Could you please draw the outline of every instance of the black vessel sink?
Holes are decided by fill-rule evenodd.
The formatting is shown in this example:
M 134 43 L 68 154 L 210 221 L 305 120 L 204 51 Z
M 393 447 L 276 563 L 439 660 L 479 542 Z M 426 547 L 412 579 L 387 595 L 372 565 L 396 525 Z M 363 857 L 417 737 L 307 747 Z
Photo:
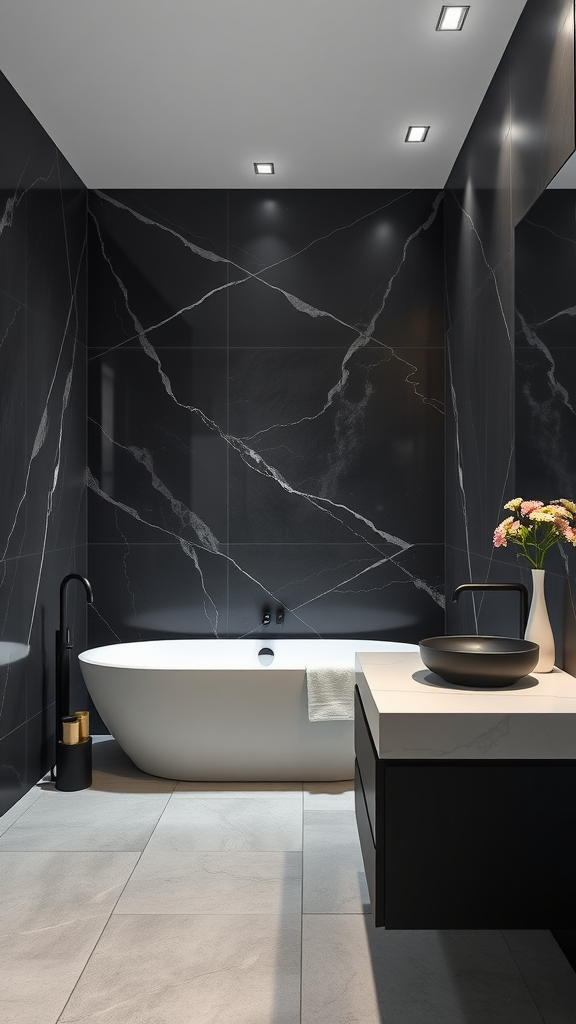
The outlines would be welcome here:
M 419 643 L 421 659 L 426 666 L 446 681 L 453 684 L 484 689 L 509 686 L 530 673 L 536 666 L 539 655 L 539 645 L 526 640 L 495 636 L 464 635 L 460 636 L 441 636 L 424 639 Z

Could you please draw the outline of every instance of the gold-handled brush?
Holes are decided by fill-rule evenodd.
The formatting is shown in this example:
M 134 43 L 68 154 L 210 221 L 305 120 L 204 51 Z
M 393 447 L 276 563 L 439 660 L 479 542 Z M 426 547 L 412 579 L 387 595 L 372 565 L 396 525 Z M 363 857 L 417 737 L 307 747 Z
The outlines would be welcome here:
M 74 716 L 79 722 L 79 737 L 81 743 L 88 739 L 90 734 L 89 723 L 89 711 L 75 711 Z
M 62 742 L 68 746 L 77 745 L 80 740 L 80 722 L 75 716 L 67 716 L 62 719 Z

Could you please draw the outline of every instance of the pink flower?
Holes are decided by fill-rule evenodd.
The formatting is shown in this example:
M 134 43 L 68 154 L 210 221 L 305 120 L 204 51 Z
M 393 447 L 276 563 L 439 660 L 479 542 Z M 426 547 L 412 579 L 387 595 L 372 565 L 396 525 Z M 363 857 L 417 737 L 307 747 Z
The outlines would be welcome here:
M 521 504 L 520 509 L 521 515 L 527 516 L 533 511 L 539 508 L 543 507 L 544 503 L 541 501 L 529 500 L 531 501 L 525 501 Z
M 502 546 L 506 547 L 507 545 L 506 536 L 504 531 L 499 527 L 494 532 L 493 542 L 495 547 L 497 548 Z
M 576 545 L 576 529 L 568 524 L 564 519 L 559 517 L 559 518 L 555 520 L 554 525 L 558 532 L 561 533 L 565 540 Z
M 521 548 L 518 558 L 527 560 L 530 565 L 542 565 L 544 557 L 549 548 L 558 543 L 569 543 L 576 548 L 576 502 L 563 498 L 555 499 L 547 503 L 539 500 L 525 500 L 519 497 L 505 503 L 504 508 L 512 514 L 502 521 L 496 528 L 493 535 L 494 548 L 507 547 L 509 542 Z

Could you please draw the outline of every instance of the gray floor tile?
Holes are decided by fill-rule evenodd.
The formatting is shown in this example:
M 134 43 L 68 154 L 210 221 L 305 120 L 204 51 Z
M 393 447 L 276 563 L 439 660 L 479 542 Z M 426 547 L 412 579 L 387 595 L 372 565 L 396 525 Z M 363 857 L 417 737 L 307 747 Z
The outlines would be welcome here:
M 181 794 L 172 798 L 150 841 L 150 849 L 185 851 L 244 851 L 279 852 L 300 850 L 302 841 L 302 814 L 300 801 L 259 797 L 254 799 L 248 797 L 236 798 L 200 798 L 196 795 Z
M 142 851 L 170 798 L 170 793 L 147 793 L 100 792 L 92 789 L 71 793 L 59 792 L 48 786 L 51 791 L 45 791 L 0 838 L 0 850 L 41 851 L 97 851 Z
M 85 1024 L 100 1024 L 104 1019 L 119 1024 L 254 1024 L 300 1024 L 300 917 L 277 919 L 272 916 L 213 916 L 113 915 L 61 1018 L 62 1024 L 81 1021 Z
M 41 795 L 42 791 L 38 786 L 34 786 L 14 805 L 0 817 L 0 836 L 10 828 L 14 823 Z
M 576 1020 L 576 972 L 571 968 L 559 947 L 549 931 L 504 931 L 503 935 L 530 992 L 546 1024 L 573 1024 Z
M 299 941 L 302 861 L 305 904 L 303 964 L 303 1024 L 573 1024 L 576 1019 L 576 979 L 549 932 L 390 932 L 372 928 L 349 783 L 272 784 L 180 783 L 148 777 L 133 766 L 114 741 L 98 741 L 95 760 L 97 785 L 77 794 L 59 794 L 50 785 L 36 787 L 1 821 L 0 850 L 0 987 L 2 1024 L 70 1024 L 74 1021 L 131 1024 L 297 1024 L 299 1020 Z M 300 853 L 304 805 L 304 850 Z
M 369 899 L 354 811 L 304 811 L 303 868 L 303 901 L 304 913 L 325 914 L 361 914 L 369 912 Z
M 206 853 L 159 851 L 148 849 L 143 854 L 116 908 L 116 913 L 205 914 L 299 914 L 301 910 L 301 854 L 292 852 L 284 853 L 256 853 L 252 852 Z
M 310 916 L 303 917 L 303 989 L 302 1024 L 542 1024 L 542 1020 L 500 932 L 409 932 L 374 929 L 370 918 L 355 916 Z
M 138 858 L 134 853 L 5 853 L 0 853 L 0 900 L 2 907 L 0 918 L 0 1018 L 4 1024 L 55 1024 L 98 939 L 121 892 Z

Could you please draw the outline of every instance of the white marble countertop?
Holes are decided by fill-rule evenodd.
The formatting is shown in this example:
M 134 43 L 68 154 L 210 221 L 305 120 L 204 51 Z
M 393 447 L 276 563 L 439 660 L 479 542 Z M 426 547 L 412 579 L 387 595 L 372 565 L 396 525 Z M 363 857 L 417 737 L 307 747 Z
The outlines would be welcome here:
M 551 673 L 533 674 L 506 688 L 481 690 L 450 685 L 425 667 L 418 653 L 371 653 L 357 655 L 361 671 L 357 675 L 357 681 L 376 749 L 381 758 L 494 759 L 502 758 L 551 759 L 576 758 L 576 678 L 556 668 Z

